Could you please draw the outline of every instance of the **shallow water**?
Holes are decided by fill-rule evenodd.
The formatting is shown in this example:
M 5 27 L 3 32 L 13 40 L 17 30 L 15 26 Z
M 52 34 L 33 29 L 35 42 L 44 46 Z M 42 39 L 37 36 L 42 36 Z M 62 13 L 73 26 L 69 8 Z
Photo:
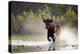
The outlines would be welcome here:
M 43 41 L 33 42 L 30 41 L 29 43 L 26 39 L 26 41 L 20 40 L 12 40 L 12 44 L 9 45 L 12 45 L 12 50 L 13 54 L 15 51 L 16 53 L 21 52 L 37 52 L 44 51 L 48 51 L 49 48 L 52 44 L 53 46 L 53 44 L 47 41 Z M 56 50 L 62 50 L 73 49 L 77 49 L 79 47 L 76 45 L 72 45 L 67 44 L 63 45 L 57 45 L 55 46 Z

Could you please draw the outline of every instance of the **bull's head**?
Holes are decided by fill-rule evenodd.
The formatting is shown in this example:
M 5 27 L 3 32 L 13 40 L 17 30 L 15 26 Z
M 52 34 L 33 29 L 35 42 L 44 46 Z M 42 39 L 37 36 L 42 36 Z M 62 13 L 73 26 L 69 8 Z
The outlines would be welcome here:
M 45 22 L 46 28 L 47 29 L 48 29 L 50 25 L 50 23 L 54 22 L 53 21 L 52 16 L 51 14 L 51 20 L 50 18 L 48 19 L 44 18 L 43 14 L 42 17 L 44 24 Z

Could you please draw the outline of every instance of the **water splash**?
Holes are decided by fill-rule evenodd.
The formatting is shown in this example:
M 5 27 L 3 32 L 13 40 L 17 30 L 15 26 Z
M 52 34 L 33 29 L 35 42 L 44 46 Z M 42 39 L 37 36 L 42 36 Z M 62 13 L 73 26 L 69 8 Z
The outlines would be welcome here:
M 78 41 L 77 38 L 76 32 L 74 32 L 74 28 L 64 27 L 62 30 L 60 35 L 60 39 L 66 42 L 66 44 L 77 44 Z

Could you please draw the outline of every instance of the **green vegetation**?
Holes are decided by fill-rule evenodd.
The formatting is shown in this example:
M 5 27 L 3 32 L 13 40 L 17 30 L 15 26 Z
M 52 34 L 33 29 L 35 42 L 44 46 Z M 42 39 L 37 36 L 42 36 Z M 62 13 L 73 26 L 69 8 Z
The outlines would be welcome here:
M 26 21 L 32 23 L 36 22 L 36 23 L 40 22 L 42 20 L 42 16 L 43 14 L 46 19 L 48 16 L 48 19 L 51 15 L 52 13 L 53 17 L 54 18 L 56 18 L 54 19 L 60 23 L 65 23 L 63 24 L 67 23 L 72 25 L 73 26 L 77 27 L 78 21 L 77 23 L 78 19 L 77 10 L 77 6 L 75 5 L 70 5 L 56 4 L 45 4 L 43 5 L 39 4 L 38 6 L 38 4 L 25 3 L 25 4 L 25 8 L 24 5 L 23 5 L 20 3 L 16 2 L 12 2 L 11 8 L 12 7 L 13 8 L 11 12 L 11 29 L 12 33 L 16 33 L 20 34 L 20 30 L 21 30 L 24 23 L 26 19 L 30 19 Z M 28 5 L 30 4 L 30 6 Z
M 12 35 L 11 38 L 13 40 L 21 40 L 34 41 L 42 41 L 43 39 L 43 41 L 47 39 L 45 39 L 46 37 L 47 36 L 37 35 Z

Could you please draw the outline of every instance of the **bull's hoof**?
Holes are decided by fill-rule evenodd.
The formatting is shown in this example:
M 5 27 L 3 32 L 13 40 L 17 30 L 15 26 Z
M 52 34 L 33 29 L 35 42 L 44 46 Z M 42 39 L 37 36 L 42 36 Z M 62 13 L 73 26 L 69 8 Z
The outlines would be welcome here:
M 55 48 L 52 49 L 55 50 Z

